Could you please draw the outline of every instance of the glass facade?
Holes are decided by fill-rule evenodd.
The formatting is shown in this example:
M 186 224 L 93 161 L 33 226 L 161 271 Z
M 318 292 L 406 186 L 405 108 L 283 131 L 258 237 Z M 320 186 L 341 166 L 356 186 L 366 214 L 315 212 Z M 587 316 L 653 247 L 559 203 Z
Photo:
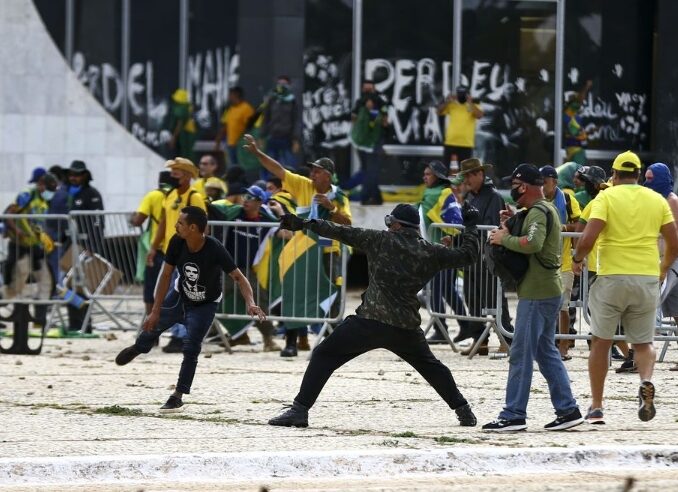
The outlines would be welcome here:
M 563 94 L 555 95 L 557 1 L 540 0 L 458 0 L 462 18 L 454 19 L 455 0 L 305 0 L 305 37 L 302 134 L 306 159 L 327 155 L 333 158 L 343 179 L 351 174 L 350 116 L 358 77 L 371 78 L 389 103 L 390 128 L 384 138 L 385 152 L 380 180 L 382 184 L 419 185 L 422 162 L 441 157 L 447 121 L 436 114 L 436 106 L 453 89 L 454 34 L 461 38 L 460 77 L 485 113 L 477 125 L 475 155 L 498 166 L 497 175 L 504 175 L 518 162 L 552 163 L 554 147 L 565 148 L 565 139 L 555 143 L 557 97 L 562 97 L 563 105 L 592 81 L 577 116 L 588 136 L 588 156 L 605 161 L 614 153 L 625 148 L 652 152 L 652 95 L 657 0 L 567 0 L 565 4 Z M 72 0 L 72 19 L 67 20 L 67 0 L 33 0 L 57 46 L 65 53 L 71 40 L 72 55 L 69 63 L 80 79 L 109 112 L 124 123 L 135 136 L 161 153 L 167 153 L 168 130 L 166 123 L 171 95 L 183 82 L 191 95 L 199 140 L 210 146 L 226 103 L 228 88 L 237 84 L 240 62 L 238 51 L 238 0 L 214 2 L 209 0 Z M 245 88 L 253 105 L 260 103 L 254 95 L 258 88 Z M 461 33 L 454 33 L 455 25 L 461 25 Z

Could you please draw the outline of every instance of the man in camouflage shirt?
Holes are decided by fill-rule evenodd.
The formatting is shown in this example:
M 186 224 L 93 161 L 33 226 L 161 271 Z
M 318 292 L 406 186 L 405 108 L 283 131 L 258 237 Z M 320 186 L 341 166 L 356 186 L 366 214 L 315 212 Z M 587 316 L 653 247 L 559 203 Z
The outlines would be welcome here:
M 478 210 L 466 204 L 462 211 L 465 229 L 460 247 L 454 249 L 422 239 L 419 234 L 419 214 L 412 205 L 399 204 L 385 219 L 388 231 L 366 230 L 315 219 L 305 220 L 293 215 L 285 215 L 280 223 L 282 228 L 296 230 L 308 229 L 324 237 L 335 239 L 364 251 L 368 260 L 369 284 L 355 315 L 347 317 L 314 351 L 299 392 L 290 408 L 279 416 L 270 420 L 269 425 L 308 427 L 308 411 L 315 402 L 325 384 L 334 371 L 350 360 L 373 349 L 383 348 L 391 351 L 414 367 L 456 413 L 462 426 L 476 426 L 476 419 L 468 403 L 458 389 L 449 369 L 432 354 L 420 327 L 419 302 L 416 295 L 432 277 L 441 270 L 464 267 L 475 262 L 479 254 L 479 241 L 476 225 L 479 215 Z

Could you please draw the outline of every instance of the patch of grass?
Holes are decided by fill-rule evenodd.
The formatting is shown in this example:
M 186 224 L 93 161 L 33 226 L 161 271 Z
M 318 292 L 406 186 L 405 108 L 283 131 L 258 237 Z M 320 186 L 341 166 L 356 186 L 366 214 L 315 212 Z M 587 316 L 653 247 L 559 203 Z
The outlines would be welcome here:
M 143 411 L 140 409 L 133 409 L 116 405 L 112 405 L 114 406 L 109 406 L 95 409 L 93 413 L 97 414 L 101 414 L 121 416 L 143 416 Z
M 475 444 L 476 442 L 474 439 L 458 438 L 447 436 L 440 436 L 434 438 L 434 441 L 439 444 Z
M 413 432 L 409 431 L 405 431 L 407 432 L 397 433 L 391 434 L 392 437 L 407 438 L 415 438 L 419 437 L 418 435 Z

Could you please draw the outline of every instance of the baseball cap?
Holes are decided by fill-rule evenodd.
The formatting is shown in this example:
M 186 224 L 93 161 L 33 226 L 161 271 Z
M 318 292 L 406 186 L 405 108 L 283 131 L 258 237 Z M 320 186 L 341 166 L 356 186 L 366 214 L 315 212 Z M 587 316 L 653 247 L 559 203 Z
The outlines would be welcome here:
M 256 185 L 252 185 L 246 189 L 246 194 L 248 194 L 257 200 L 263 202 L 267 202 L 269 198 L 269 194 Z
M 31 180 L 30 178 L 29 184 L 30 183 L 36 183 L 40 178 L 46 174 L 47 174 L 47 171 L 42 167 L 37 167 L 32 170 Z
M 517 167 L 516 167 L 511 176 L 511 180 L 516 179 L 524 183 L 532 185 L 543 185 L 543 177 L 538 168 L 531 164 L 521 164 Z
M 630 151 L 625 152 L 621 153 L 615 158 L 613 162 L 612 169 L 622 171 L 627 171 L 632 172 L 641 169 L 642 165 L 640 159 L 637 154 Z
M 313 162 L 309 162 L 308 165 L 311 166 L 320 168 L 330 173 L 330 174 L 334 174 L 335 170 L 335 166 L 332 160 L 326 157 L 322 157 Z
M 541 174 L 544 178 L 553 178 L 557 180 L 558 178 L 558 174 L 556 170 L 553 166 L 549 165 L 542 166 L 539 170 Z
M 227 192 L 225 182 L 219 178 L 215 177 L 211 177 L 206 180 L 204 184 L 204 188 L 211 188 L 220 190 L 224 192 L 225 194 L 226 190 Z

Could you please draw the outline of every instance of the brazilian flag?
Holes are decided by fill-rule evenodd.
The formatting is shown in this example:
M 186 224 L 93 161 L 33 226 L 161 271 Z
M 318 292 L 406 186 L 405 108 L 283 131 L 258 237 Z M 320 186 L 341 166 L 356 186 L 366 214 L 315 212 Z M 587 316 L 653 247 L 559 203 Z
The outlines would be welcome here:
M 323 262 L 323 253 L 317 234 L 310 231 L 297 231 L 293 237 L 283 248 L 278 261 L 280 282 L 282 291 L 281 302 L 281 312 L 284 317 L 318 318 L 326 317 L 337 296 L 337 286 L 331 281 L 326 272 Z M 305 322 L 285 322 L 287 328 L 297 328 L 309 324 Z M 334 261 L 340 261 L 336 256 Z

